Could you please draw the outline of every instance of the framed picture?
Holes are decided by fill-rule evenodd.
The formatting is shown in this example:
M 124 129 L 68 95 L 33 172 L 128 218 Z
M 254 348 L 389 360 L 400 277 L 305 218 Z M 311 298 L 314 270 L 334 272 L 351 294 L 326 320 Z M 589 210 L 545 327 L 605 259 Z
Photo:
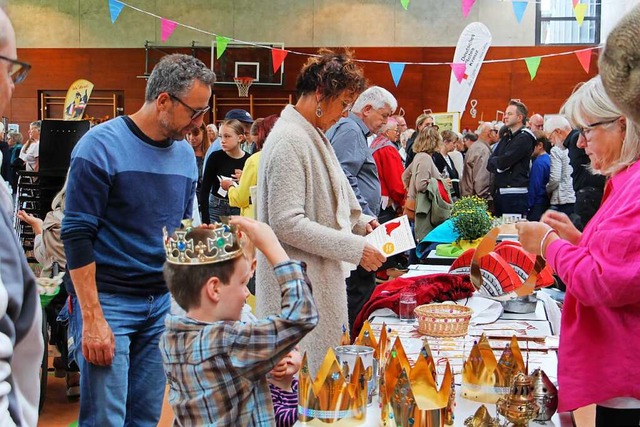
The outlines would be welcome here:
M 445 130 L 451 130 L 458 133 L 460 132 L 460 112 L 445 112 L 443 113 L 432 113 L 434 120 L 434 124 L 438 126 L 441 132 Z

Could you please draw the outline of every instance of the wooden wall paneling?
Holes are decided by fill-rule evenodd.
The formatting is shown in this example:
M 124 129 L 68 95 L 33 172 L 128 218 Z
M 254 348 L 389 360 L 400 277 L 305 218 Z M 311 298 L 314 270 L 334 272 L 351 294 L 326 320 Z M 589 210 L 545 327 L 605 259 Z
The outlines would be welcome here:
M 93 82 L 96 90 L 121 90 L 124 94 L 124 114 L 132 114 L 143 104 L 146 80 L 135 77 L 144 73 L 145 53 L 143 48 L 127 49 L 19 49 L 19 58 L 34 65 L 30 76 L 16 88 L 10 118 L 11 123 L 28 123 L 37 117 L 37 90 L 42 89 L 66 90 L 73 81 L 79 78 L 85 78 Z M 483 65 L 470 98 L 478 100 L 478 113 L 486 120 L 494 120 L 496 110 L 503 110 L 510 98 L 521 98 L 532 112 L 556 113 L 577 83 L 588 80 L 597 72 L 597 54 L 593 53 L 590 74 L 585 73 L 574 54 L 543 59 L 535 79 L 531 81 L 524 60 Z M 424 108 L 431 108 L 434 112 L 446 109 L 451 68 L 447 65 L 435 66 L 407 65 L 398 87 L 394 85 L 388 64 L 362 63 L 365 74 L 371 84 L 383 86 L 392 92 L 405 110 L 408 123 L 412 125 Z M 453 58 L 454 47 L 401 47 L 359 48 L 352 48 L 356 58 L 400 62 L 448 62 Z M 290 53 L 285 60 L 285 84 L 281 87 L 253 86 L 249 92 L 256 97 L 286 97 L 293 94 L 295 103 L 295 80 L 300 69 L 309 57 Z M 543 47 L 491 47 L 485 59 L 519 58 L 580 49 L 582 46 L 547 46 Z M 237 97 L 237 87 L 227 85 L 215 85 L 214 92 L 220 97 Z M 462 127 L 476 128 L 480 116 L 473 120 L 467 112 L 462 119 Z M 197 50 L 197 56 L 209 66 L 211 54 L 204 48 Z M 312 54 L 317 52 L 318 48 L 290 47 L 293 51 Z M 265 116 L 274 112 L 271 107 L 256 109 L 256 116 Z M 164 52 L 154 50 L 151 56 L 150 69 Z M 222 117 L 226 111 L 217 111 L 218 117 Z M 186 48 L 179 51 L 190 53 L 192 49 Z M 210 114 L 206 121 L 211 121 L 214 114 Z

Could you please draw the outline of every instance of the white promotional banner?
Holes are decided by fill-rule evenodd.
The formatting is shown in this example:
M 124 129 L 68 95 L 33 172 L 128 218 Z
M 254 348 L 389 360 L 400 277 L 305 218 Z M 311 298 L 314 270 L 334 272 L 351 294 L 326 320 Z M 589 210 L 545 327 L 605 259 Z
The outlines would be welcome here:
M 457 44 L 453 60 L 449 91 L 447 112 L 458 112 L 462 115 L 466 109 L 467 102 L 478 75 L 485 56 L 491 44 L 492 37 L 490 31 L 484 24 L 477 22 L 473 22 L 466 27 L 461 34 Z

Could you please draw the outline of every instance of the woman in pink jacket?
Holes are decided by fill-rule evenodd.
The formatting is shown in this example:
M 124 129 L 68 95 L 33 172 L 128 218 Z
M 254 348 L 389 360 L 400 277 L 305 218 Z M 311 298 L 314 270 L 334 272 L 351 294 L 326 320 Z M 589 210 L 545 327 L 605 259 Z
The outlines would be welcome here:
M 565 411 L 596 403 L 596 426 L 638 425 L 640 421 L 640 364 L 637 359 L 640 345 L 640 220 L 640 145 L 638 127 L 626 118 L 607 96 L 601 78 L 597 76 L 577 89 L 564 105 L 563 112 L 580 132 L 578 147 L 584 148 L 590 159 L 593 171 L 608 177 L 602 205 L 581 234 L 565 214 L 554 211 L 545 212 L 540 222 L 518 223 L 519 239 L 525 249 L 543 256 L 566 285 L 567 290 L 562 315 L 558 364 L 559 410 Z

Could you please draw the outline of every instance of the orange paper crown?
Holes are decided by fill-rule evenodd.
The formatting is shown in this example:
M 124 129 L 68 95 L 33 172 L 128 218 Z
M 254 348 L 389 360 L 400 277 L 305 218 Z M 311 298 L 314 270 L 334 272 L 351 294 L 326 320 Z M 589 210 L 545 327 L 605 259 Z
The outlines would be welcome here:
M 515 335 L 505 349 L 498 361 L 495 356 L 488 340 L 484 334 L 472 348 L 468 358 L 463 364 L 462 379 L 462 396 L 471 400 L 487 403 L 495 403 L 501 395 L 508 393 L 512 378 L 518 372 L 526 373 L 525 364 Z
M 448 360 L 442 382 L 438 389 L 435 364 L 427 343 L 418 357 L 415 365 L 411 367 L 400 339 L 396 339 L 390 353 L 384 375 L 381 379 L 380 390 L 381 414 L 383 424 L 390 427 L 403 426 L 421 427 L 432 426 L 443 426 L 445 422 L 448 406 L 452 403 L 450 397 L 453 385 L 453 376 Z
M 306 352 L 303 358 L 299 378 L 299 401 L 298 406 L 299 420 L 311 426 L 323 426 L 329 423 L 333 426 L 339 427 L 357 425 L 356 421 L 361 423 L 366 417 L 367 393 L 367 386 L 365 376 L 365 369 L 361 359 L 357 358 L 353 372 L 348 381 L 342 370 L 331 347 L 327 353 L 319 369 L 315 380 L 312 379 L 309 371 Z

